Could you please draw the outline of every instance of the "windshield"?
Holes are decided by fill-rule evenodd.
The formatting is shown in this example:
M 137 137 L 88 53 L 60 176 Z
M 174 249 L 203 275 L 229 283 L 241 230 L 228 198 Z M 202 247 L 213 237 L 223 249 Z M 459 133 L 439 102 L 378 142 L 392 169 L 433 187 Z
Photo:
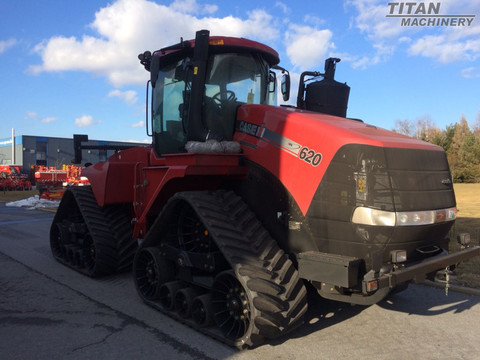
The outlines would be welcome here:
M 236 113 L 239 106 L 245 104 L 275 104 L 275 97 L 268 91 L 269 71 L 268 65 L 261 57 L 246 53 L 230 53 L 226 54 L 218 54 L 209 58 L 205 87 L 204 104 L 202 117 L 206 126 L 216 137 L 231 141 L 234 132 Z
M 219 93 L 224 96 L 227 91 L 235 96 L 237 102 L 245 104 L 268 104 L 273 105 L 267 93 L 268 71 L 269 69 L 267 63 L 259 57 L 254 56 L 250 54 L 230 54 L 221 54 L 211 57 L 208 63 L 206 85 L 206 97 L 212 97 Z
M 238 107 L 244 104 L 261 104 L 276 105 L 275 91 L 269 91 L 269 85 L 275 80 L 271 78 L 267 62 L 257 55 L 246 53 L 228 53 L 211 55 L 208 61 L 204 88 L 201 119 L 203 126 L 214 138 L 224 140 L 232 140 L 235 127 L 235 120 Z M 186 142 L 186 132 L 188 121 L 188 108 L 191 90 L 192 71 L 189 58 L 165 66 L 160 69 L 153 95 L 153 133 L 155 148 L 158 154 L 167 153 L 184 152 L 184 146 Z

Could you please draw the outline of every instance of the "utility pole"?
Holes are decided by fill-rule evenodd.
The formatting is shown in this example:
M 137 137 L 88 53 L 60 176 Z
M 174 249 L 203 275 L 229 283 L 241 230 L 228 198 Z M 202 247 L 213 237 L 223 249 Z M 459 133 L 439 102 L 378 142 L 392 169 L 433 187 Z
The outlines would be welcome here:
M 11 162 L 12 160 L 11 164 L 15 164 L 16 163 L 15 154 L 15 131 L 13 127 L 12 129 L 12 145 L 11 149 L 12 153 Z

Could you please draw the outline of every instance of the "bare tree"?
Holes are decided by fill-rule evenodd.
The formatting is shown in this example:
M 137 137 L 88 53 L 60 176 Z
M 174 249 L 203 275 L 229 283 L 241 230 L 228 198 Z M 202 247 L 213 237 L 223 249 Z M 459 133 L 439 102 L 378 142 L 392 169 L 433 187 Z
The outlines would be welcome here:
M 401 134 L 409 136 L 412 136 L 413 134 L 413 124 L 407 119 L 403 120 L 399 120 L 399 119 L 395 121 L 395 129 L 394 131 Z
M 431 141 L 440 133 L 440 129 L 436 126 L 435 122 L 431 119 L 430 115 L 425 115 L 415 120 L 415 137 L 422 140 L 427 141 Z

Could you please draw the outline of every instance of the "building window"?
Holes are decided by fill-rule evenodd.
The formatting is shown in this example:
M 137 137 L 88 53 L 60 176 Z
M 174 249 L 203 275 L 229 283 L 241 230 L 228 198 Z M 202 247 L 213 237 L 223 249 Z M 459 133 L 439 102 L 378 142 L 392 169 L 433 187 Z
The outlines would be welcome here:
M 107 161 L 107 150 L 103 149 L 100 149 L 99 152 L 99 161 L 102 162 Z
M 37 141 L 36 144 L 36 165 L 40 165 L 47 166 L 47 142 L 45 141 Z

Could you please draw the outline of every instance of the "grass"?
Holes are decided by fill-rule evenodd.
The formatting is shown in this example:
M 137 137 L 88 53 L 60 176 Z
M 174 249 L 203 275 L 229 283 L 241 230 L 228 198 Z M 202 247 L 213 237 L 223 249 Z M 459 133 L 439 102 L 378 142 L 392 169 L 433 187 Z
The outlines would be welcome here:
M 456 240 L 458 234 L 467 232 L 470 233 L 473 245 L 480 245 L 480 184 L 455 184 L 454 187 L 457 203 L 458 215 L 456 222 L 450 233 L 450 251 L 459 251 L 459 246 Z M 458 265 L 455 270 L 455 278 L 451 281 L 457 285 L 462 285 L 480 289 L 480 257 L 476 257 Z M 0 202 L 9 202 L 23 199 L 39 194 L 35 189 L 30 191 L 0 191 Z
M 472 241 L 472 245 L 480 245 L 480 184 L 455 184 L 454 188 L 457 202 L 458 216 L 450 235 L 451 240 L 450 247 L 450 251 L 457 251 L 460 247 L 456 242 L 457 235 L 461 233 L 470 233 Z M 456 277 L 452 282 L 458 285 L 463 285 L 475 288 L 480 289 L 480 257 L 476 257 L 458 265 L 454 272 Z
M 0 202 L 8 202 L 20 200 L 25 199 L 31 197 L 35 195 L 39 195 L 39 194 L 38 190 L 30 190 L 28 191 L 0 191 Z

